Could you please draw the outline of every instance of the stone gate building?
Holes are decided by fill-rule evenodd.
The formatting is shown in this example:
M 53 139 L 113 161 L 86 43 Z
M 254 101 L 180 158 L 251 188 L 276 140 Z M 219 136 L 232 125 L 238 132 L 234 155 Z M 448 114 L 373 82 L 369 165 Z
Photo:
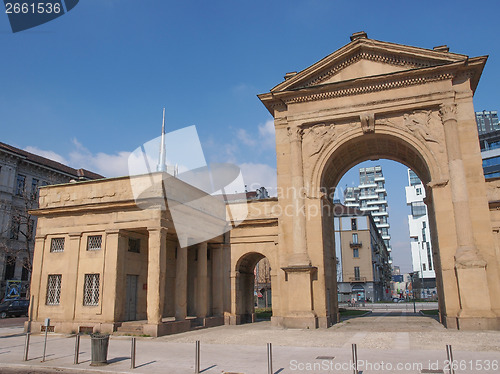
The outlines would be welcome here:
M 270 262 L 273 312 L 272 323 L 286 327 L 309 328 L 327 327 L 336 322 L 338 313 L 332 199 L 334 189 L 344 173 L 359 162 L 382 158 L 398 161 L 415 171 L 425 186 L 441 320 L 446 327 L 465 329 L 500 329 L 499 233 L 500 229 L 500 181 L 492 180 L 486 183 L 483 175 L 472 98 L 487 58 L 450 53 L 446 45 L 429 50 L 368 39 L 365 32 L 352 35 L 350 43 L 299 73 L 287 73 L 283 82 L 259 97 L 275 120 L 278 181 L 278 198 L 248 203 L 249 214 L 243 223 L 224 235 L 186 248 L 180 248 L 168 209 L 140 209 L 130 190 L 131 179 L 151 176 L 127 177 L 42 188 L 40 194 L 39 222 L 35 247 L 35 265 L 31 288 L 35 298 L 32 315 L 34 332 L 46 317 L 51 317 L 56 331 L 76 331 L 83 328 L 110 331 L 133 324 L 146 334 L 155 336 L 187 329 L 193 324 L 243 323 L 253 321 L 253 268 L 265 256 Z M 201 198 L 201 192 L 179 182 L 172 188 Z M 214 219 L 209 211 L 192 213 L 204 215 L 209 226 Z M 152 174 L 161 181 L 162 175 Z

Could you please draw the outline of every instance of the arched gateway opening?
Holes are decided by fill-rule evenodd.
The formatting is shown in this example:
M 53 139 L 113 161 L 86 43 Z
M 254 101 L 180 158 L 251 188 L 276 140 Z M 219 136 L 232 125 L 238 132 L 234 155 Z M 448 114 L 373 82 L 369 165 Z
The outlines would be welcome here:
M 235 311 L 238 318 L 238 323 L 250 323 L 256 321 L 255 308 L 259 306 L 258 299 L 259 295 L 258 285 L 263 286 L 265 282 L 265 293 L 271 290 L 270 276 L 267 280 L 265 274 L 270 272 L 269 261 L 262 261 L 267 258 L 263 254 L 256 252 L 251 252 L 242 256 L 236 264 L 236 290 Z M 264 273 L 264 277 L 259 272 L 259 270 Z M 269 295 L 263 295 L 266 299 Z
M 363 161 L 384 158 L 402 163 L 412 169 L 425 185 L 435 263 L 441 320 L 447 327 L 465 329 L 500 329 L 500 298 L 499 266 L 488 206 L 487 189 L 482 169 L 472 98 L 486 59 L 450 53 L 446 47 L 431 50 L 388 43 L 368 39 L 365 32 L 352 35 L 350 43 L 301 72 L 288 73 L 283 82 L 259 97 L 275 119 L 278 185 L 278 291 L 273 293 L 273 322 L 281 326 L 308 328 L 327 327 L 338 320 L 336 272 L 333 238 L 333 203 L 334 188 L 348 169 Z

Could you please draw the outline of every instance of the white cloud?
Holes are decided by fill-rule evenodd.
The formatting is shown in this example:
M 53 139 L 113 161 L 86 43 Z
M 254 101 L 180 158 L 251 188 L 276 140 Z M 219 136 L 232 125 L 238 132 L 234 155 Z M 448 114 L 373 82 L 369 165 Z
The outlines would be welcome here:
M 265 148 L 274 148 L 275 146 L 275 132 L 274 121 L 272 120 L 267 120 L 264 125 L 259 125 L 258 127 L 259 137 L 262 144 Z
M 115 177 L 128 175 L 128 159 L 131 153 L 129 152 L 122 151 L 115 154 L 108 154 L 101 152 L 94 154 L 85 147 L 76 139 L 71 140 L 76 148 L 69 154 L 69 161 L 71 166 L 77 168 L 84 168 L 103 175 L 107 177 Z
M 66 159 L 62 156 L 53 151 L 48 150 L 43 150 L 37 147 L 31 146 L 27 146 L 24 150 L 31 153 L 41 156 L 46 158 L 63 164 L 67 164 L 68 163 Z
M 245 145 L 253 147 L 257 145 L 257 141 L 256 137 L 252 134 L 248 134 L 248 132 L 244 129 L 238 129 L 236 134 L 238 139 Z
M 254 191 L 258 188 L 262 186 L 266 188 L 271 196 L 276 196 L 277 184 L 277 173 L 276 169 L 270 166 L 265 164 L 253 163 L 243 163 L 239 165 L 241 169 L 244 181 L 248 191 Z

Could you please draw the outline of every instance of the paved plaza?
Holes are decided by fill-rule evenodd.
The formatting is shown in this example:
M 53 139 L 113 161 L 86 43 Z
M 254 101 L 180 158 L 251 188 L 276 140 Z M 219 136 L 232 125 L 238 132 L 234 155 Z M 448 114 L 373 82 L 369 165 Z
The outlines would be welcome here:
M 55 369 L 59 372 L 98 372 L 121 373 L 125 372 L 183 374 L 194 373 L 195 353 L 195 340 L 201 341 L 201 372 L 209 374 L 226 373 L 267 374 L 267 358 L 266 343 L 273 343 L 273 373 L 352 373 L 351 358 L 352 343 L 357 343 L 359 370 L 363 373 L 420 373 L 426 369 L 444 369 L 446 357 L 445 344 L 452 344 L 454 357 L 460 368 L 455 373 L 498 373 L 500 361 L 500 333 L 495 331 L 483 331 L 479 332 L 447 330 L 434 319 L 418 315 L 402 310 L 390 311 L 376 311 L 364 317 L 348 319 L 328 329 L 298 330 L 277 328 L 266 322 L 234 326 L 223 326 L 156 338 L 137 337 L 137 348 L 136 369 L 130 369 L 130 354 L 131 338 L 127 336 L 111 336 L 108 357 L 109 365 L 102 367 L 90 367 L 90 339 L 87 335 L 81 338 L 80 361 L 79 365 L 73 365 L 75 337 L 67 335 L 48 335 L 46 362 L 40 362 L 43 351 L 43 335 L 32 335 L 28 362 L 22 361 L 25 337 L 21 326 L 0 328 L 0 361 L 3 372 L 39 372 L 46 369 Z

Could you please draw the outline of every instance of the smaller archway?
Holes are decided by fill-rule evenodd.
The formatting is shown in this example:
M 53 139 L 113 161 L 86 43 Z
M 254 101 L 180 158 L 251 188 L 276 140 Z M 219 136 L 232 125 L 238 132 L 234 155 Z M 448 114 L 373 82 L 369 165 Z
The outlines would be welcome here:
M 242 256 L 238 261 L 236 265 L 236 314 L 238 319 L 238 323 L 250 323 L 255 321 L 256 288 L 256 265 L 266 258 L 263 254 L 256 252 L 251 252 Z

